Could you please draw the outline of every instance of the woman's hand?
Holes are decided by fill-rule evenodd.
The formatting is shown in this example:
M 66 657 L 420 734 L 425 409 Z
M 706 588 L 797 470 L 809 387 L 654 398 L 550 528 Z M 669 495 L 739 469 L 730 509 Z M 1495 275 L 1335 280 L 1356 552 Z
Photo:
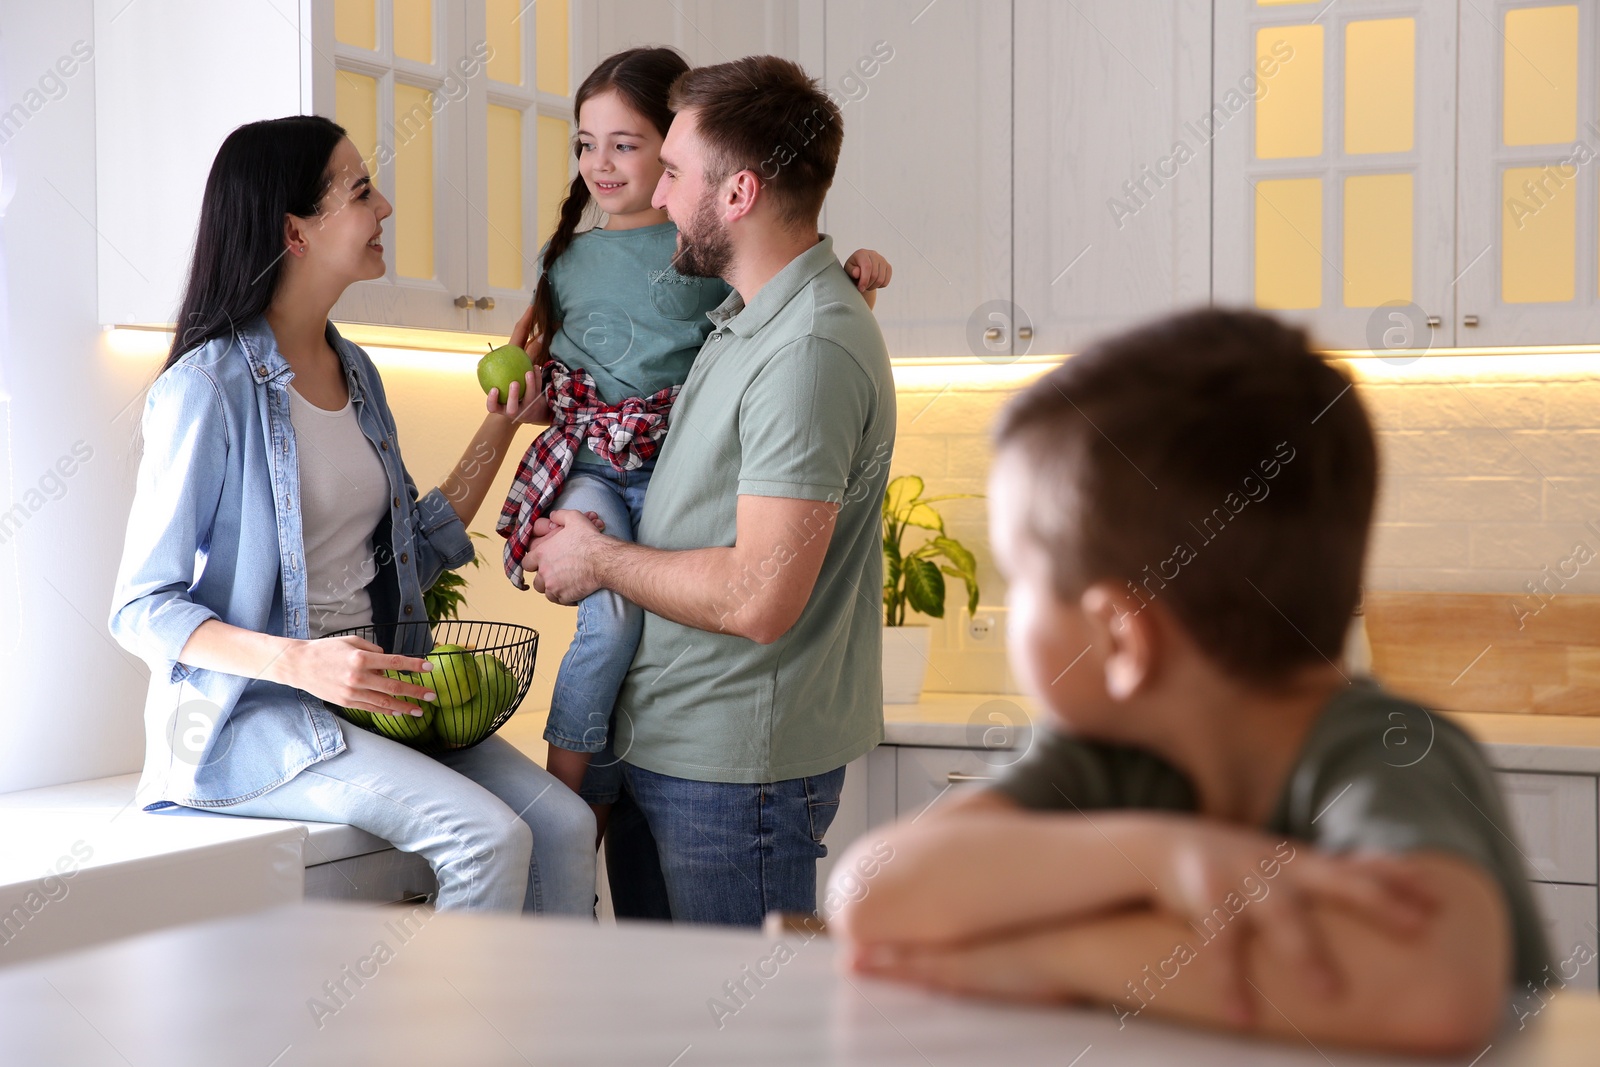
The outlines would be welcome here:
M 856 282 L 859 290 L 864 293 L 889 286 L 892 275 L 892 266 L 882 255 L 870 249 L 857 249 L 844 263 L 845 270 Z
M 550 406 L 536 382 L 537 371 L 529 371 L 522 382 L 513 381 L 510 385 L 510 394 L 502 405 L 498 387 L 492 388 L 486 398 L 486 408 L 492 414 L 508 418 L 514 423 L 524 423 L 546 425 L 551 422 Z
M 550 408 L 539 386 L 539 370 L 537 368 L 525 376 L 524 381 L 511 383 L 509 397 L 500 397 L 498 388 L 491 389 L 486 399 L 487 410 L 492 414 L 510 418 L 514 423 L 547 424 L 551 422 Z M 507 342 L 526 351 L 534 336 L 532 326 L 534 310 L 530 303 L 516 323 Z
M 308 640 L 293 640 L 261 677 L 302 690 L 339 706 L 381 714 L 421 716 L 422 708 L 397 698 L 410 697 L 431 701 L 437 699 L 433 690 L 384 675 L 383 670 L 427 672 L 433 668 L 427 659 L 385 653 L 378 645 L 351 635 Z

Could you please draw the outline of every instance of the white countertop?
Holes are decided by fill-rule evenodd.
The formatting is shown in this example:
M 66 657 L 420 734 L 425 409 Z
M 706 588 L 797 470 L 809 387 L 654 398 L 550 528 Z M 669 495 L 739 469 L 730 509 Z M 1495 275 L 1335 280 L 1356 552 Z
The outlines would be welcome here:
M 1023 723 L 1035 720 L 1044 712 L 1032 698 L 1019 694 L 925 692 L 919 704 L 885 705 L 885 744 L 960 748 L 1011 747 L 1027 736 Z M 1465 729 L 1483 745 L 1491 765 L 1501 769 L 1600 774 L 1600 716 L 1592 717 L 1443 712 L 1444 717 Z
M 646 924 L 605 927 L 586 922 L 325 905 L 291 907 L 160 932 L 0 970 L 0 1063 L 27 1064 L 299 1067 L 360 1064 L 587 1065 L 658 1067 L 771 1064 L 822 1064 L 903 1067 L 1144 1064 L 1201 1067 L 1413 1063 L 1310 1045 L 1235 1039 L 1149 1020 L 1132 1020 L 1125 1030 L 1104 1010 L 1018 1007 L 950 998 L 836 973 L 831 942 L 790 933 L 779 940 L 759 934 Z M 1524 1034 L 1498 1037 L 1474 1067 L 1591 1065 L 1600 1042 L 1600 1000 L 1561 993 Z M 728 990 L 739 981 L 748 992 L 736 1000 Z

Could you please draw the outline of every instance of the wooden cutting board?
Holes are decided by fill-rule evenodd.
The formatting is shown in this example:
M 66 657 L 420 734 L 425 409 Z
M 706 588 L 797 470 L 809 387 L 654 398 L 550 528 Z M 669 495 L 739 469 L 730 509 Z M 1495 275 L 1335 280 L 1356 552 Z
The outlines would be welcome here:
M 1541 599 L 1528 595 L 1367 591 L 1364 606 L 1375 674 L 1389 687 L 1435 708 L 1464 711 L 1600 716 L 1600 596 L 1558 594 Z

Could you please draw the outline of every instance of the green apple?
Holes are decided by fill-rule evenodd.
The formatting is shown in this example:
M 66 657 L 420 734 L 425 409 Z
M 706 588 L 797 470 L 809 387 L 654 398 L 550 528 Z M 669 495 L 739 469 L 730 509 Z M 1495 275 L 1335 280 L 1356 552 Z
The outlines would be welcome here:
M 373 727 L 379 732 L 394 739 L 409 743 L 426 742 L 433 736 L 432 728 L 436 712 L 429 706 L 424 708 L 422 716 L 415 716 L 408 714 L 373 714 L 372 719 Z
M 449 746 L 470 745 L 482 739 L 496 719 L 515 697 L 518 687 L 515 677 L 498 658 L 490 654 L 478 654 L 473 657 L 473 665 L 478 678 L 477 693 L 472 699 L 458 706 L 440 708 L 435 719 L 435 726 L 442 741 Z
M 357 725 L 370 728 L 372 724 L 372 713 L 367 711 L 348 707 L 341 708 L 341 714 L 348 720 Z
M 521 384 L 522 390 L 527 390 L 526 375 L 535 368 L 523 348 L 508 344 L 491 350 L 477 365 L 477 379 L 486 395 L 493 389 L 499 389 L 499 400 L 502 405 L 508 402 L 510 385 L 514 382 Z M 526 401 L 528 397 L 519 393 L 520 399 Z
M 433 681 L 434 675 L 416 672 L 384 670 L 385 676 L 411 684 L 420 686 L 428 690 L 437 692 L 436 687 Z M 399 695 L 396 699 L 425 708 L 432 708 L 434 704 L 421 698 Z
M 520 685 L 515 675 L 500 658 L 490 653 L 483 653 L 475 657 L 475 663 L 480 679 L 480 691 L 487 688 L 493 695 L 493 705 L 496 714 L 504 710 L 515 700 Z
M 427 657 L 433 668 L 430 688 L 434 689 L 438 697 L 438 706 L 442 708 L 458 706 L 466 703 L 476 696 L 479 688 L 479 676 L 471 653 L 459 645 L 441 643 L 436 645 Z
M 479 682 L 477 693 L 473 699 L 457 707 L 440 709 L 435 720 L 435 726 L 443 743 L 453 746 L 470 745 L 482 739 L 499 716 L 515 699 L 519 686 L 516 678 L 498 657 L 485 653 L 472 657 Z

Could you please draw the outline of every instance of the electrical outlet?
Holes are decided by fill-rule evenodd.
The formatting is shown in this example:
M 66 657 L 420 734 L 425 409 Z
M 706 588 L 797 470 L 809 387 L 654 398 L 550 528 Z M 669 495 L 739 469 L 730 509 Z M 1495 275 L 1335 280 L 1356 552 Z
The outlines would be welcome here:
M 980 606 L 976 614 L 969 616 L 963 608 L 960 645 L 964 649 L 990 651 L 1004 650 L 1005 642 L 1005 625 L 1006 609 Z

